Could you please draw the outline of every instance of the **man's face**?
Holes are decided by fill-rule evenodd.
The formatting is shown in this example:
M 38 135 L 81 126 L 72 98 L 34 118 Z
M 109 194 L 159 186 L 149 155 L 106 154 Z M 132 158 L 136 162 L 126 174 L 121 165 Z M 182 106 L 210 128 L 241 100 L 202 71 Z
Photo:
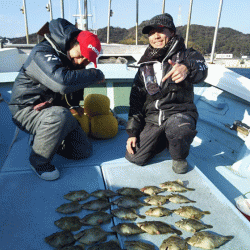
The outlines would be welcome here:
M 83 56 L 82 55 L 80 50 L 80 46 L 79 44 L 72 47 L 72 48 L 68 50 L 67 55 L 68 58 L 72 63 L 76 69 L 86 68 L 85 67 L 91 62 L 88 59 Z
M 173 35 L 173 32 L 171 31 L 167 28 L 163 27 L 158 27 L 160 28 L 155 28 L 151 30 L 150 31 L 148 35 L 149 37 L 149 41 L 150 45 L 154 48 L 162 48 L 166 45 Z

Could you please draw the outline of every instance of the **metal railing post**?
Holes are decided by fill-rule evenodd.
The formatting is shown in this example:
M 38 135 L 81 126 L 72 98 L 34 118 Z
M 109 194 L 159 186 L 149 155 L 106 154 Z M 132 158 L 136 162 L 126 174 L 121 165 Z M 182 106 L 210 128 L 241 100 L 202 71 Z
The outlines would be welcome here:
M 108 19 L 107 34 L 107 44 L 109 44 L 110 29 L 110 18 L 111 4 L 111 0 L 109 0 L 108 15 Z
M 190 3 L 189 14 L 187 26 L 186 37 L 185 41 L 186 49 L 188 47 L 188 43 L 189 33 L 190 24 L 191 20 L 192 8 L 193 0 L 190 0 Z
M 214 59 L 214 55 L 216 42 L 217 38 L 218 29 L 220 21 L 221 14 L 223 2 L 223 0 L 220 0 L 219 13 L 218 11 L 217 23 L 215 31 L 213 43 L 211 55 L 210 62 L 212 64 Z

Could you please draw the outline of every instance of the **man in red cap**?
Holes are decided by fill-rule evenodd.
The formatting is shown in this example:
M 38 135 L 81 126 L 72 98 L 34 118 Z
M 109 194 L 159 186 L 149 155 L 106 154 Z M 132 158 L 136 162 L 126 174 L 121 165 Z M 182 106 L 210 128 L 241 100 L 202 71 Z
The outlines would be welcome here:
M 101 45 L 99 40 L 96 35 L 88 31 L 82 31 L 66 20 L 60 18 L 49 22 L 49 33 L 44 35 L 45 39 L 34 47 L 25 63 L 23 65 L 16 79 L 12 90 L 12 94 L 9 107 L 13 117 L 13 122 L 21 129 L 33 135 L 33 143 L 31 153 L 29 158 L 31 167 L 39 177 L 45 180 L 54 180 L 59 178 L 59 172 L 55 166 L 51 164 L 54 154 L 59 153 L 64 156 L 71 159 L 81 159 L 89 156 L 92 152 L 92 146 L 85 133 L 81 128 L 78 122 L 72 115 L 69 109 L 73 107 L 79 111 L 80 115 L 82 111 L 78 104 L 83 98 L 83 89 L 93 84 L 99 83 L 104 81 L 104 76 L 102 72 L 96 68 L 96 60 L 101 50 Z M 91 62 L 94 64 L 95 68 L 84 69 Z

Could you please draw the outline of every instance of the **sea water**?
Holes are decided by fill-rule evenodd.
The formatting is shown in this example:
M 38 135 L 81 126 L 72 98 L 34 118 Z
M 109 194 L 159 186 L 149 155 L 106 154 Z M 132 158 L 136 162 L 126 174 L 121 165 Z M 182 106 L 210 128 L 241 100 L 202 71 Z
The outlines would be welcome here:
M 231 70 L 237 73 L 250 79 L 250 68 L 228 68 Z

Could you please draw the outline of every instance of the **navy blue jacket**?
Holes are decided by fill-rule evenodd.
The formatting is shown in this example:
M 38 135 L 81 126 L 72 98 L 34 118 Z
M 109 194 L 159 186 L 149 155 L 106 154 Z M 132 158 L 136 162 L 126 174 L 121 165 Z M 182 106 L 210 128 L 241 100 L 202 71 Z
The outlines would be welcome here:
M 186 79 L 180 83 L 176 84 L 170 78 L 168 79 L 160 85 L 160 92 L 154 95 L 149 95 L 145 86 L 145 80 L 143 76 L 143 65 L 155 63 L 155 60 L 150 60 L 148 54 L 148 48 L 145 52 L 139 62 L 140 66 L 134 80 L 130 95 L 130 102 L 129 117 L 126 129 L 129 137 L 138 136 L 146 123 L 152 123 L 160 126 L 169 116 L 178 113 L 187 113 L 193 117 L 197 122 L 198 116 L 197 109 L 193 101 L 194 99 L 193 84 L 203 81 L 207 76 L 207 67 L 203 56 L 198 52 L 191 48 L 187 50 L 182 37 L 176 36 L 174 42 L 166 53 L 165 57 L 162 62 L 163 76 L 165 76 L 173 67 L 168 63 L 168 59 L 185 65 L 188 69 L 189 73 Z
M 65 19 L 58 18 L 50 22 L 49 25 L 50 34 L 48 34 L 45 40 L 35 46 L 32 50 L 26 61 L 23 65 L 14 83 L 11 99 L 9 105 L 10 110 L 13 116 L 14 116 L 16 112 L 28 106 L 34 106 L 40 103 L 53 99 L 53 105 L 62 106 L 68 106 L 63 98 L 65 94 L 73 95 L 78 98 L 71 98 L 71 105 L 74 106 L 79 105 L 79 101 L 83 99 L 83 89 L 104 79 L 103 73 L 97 69 L 82 69 L 74 70 L 72 63 L 67 57 L 67 52 L 69 49 L 71 40 L 81 31 Z

